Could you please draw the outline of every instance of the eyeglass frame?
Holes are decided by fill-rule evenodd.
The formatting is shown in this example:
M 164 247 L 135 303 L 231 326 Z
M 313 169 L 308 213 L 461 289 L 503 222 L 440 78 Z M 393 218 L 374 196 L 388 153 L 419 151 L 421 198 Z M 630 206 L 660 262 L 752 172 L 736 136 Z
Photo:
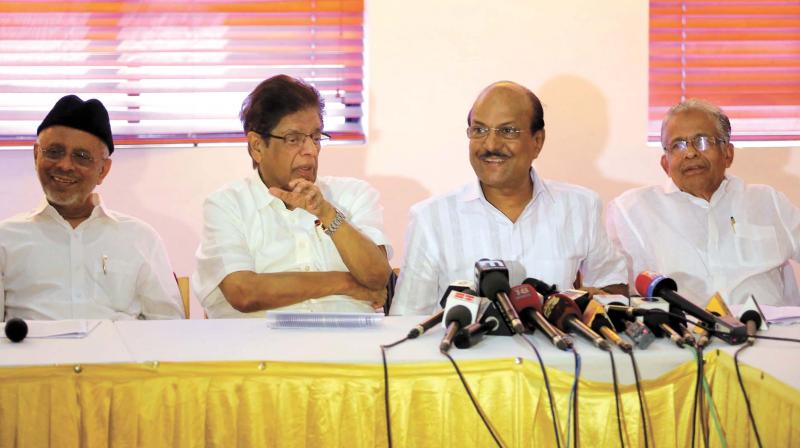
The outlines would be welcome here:
M 698 134 L 691 138 L 681 138 L 673 140 L 669 147 L 663 147 L 664 151 L 671 154 L 678 153 L 683 154 L 688 150 L 690 145 L 697 151 L 703 153 L 712 147 L 729 143 L 725 139 L 714 136 L 709 136 L 702 134 Z M 705 140 L 709 145 L 701 149 L 697 143 L 701 142 Z M 676 144 L 680 143 L 681 141 L 684 145 L 683 149 L 677 148 L 673 149 Z
M 470 140 L 481 140 L 486 138 L 490 135 L 491 131 L 505 140 L 515 140 L 519 139 L 521 134 L 525 129 L 523 128 L 517 128 L 513 126 L 502 126 L 498 128 L 485 126 L 471 125 L 466 130 L 466 134 Z M 473 129 L 486 129 L 486 134 L 482 136 L 471 136 L 469 131 Z M 506 130 L 512 130 L 513 132 L 512 136 L 509 136 L 500 132 L 505 129 Z
M 70 152 L 70 157 L 73 163 L 84 168 L 89 168 L 95 165 L 98 160 L 102 161 L 106 160 L 110 157 L 103 156 L 105 157 L 96 158 L 89 153 L 89 151 L 82 149 L 77 149 Z M 58 144 L 57 146 L 50 146 L 46 148 L 40 146 L 39 148 L 42 155 L 47 160 L 55 163 L 61 161 L 67 154 L 67 150 Z M 53 157 L 59 153 L 58 157 Z
M 268 137 L 282 140 L 289 146 L 293 148 L 301 148 L 304 144 L 307 138 L 311 139 L 313 144 L 318 148 L 321 148 L 323 141 L 328 141 L 332 139 L 331 134 L 319 131 L 320 139 L 315 141 L 314 136 L 316 133 L 307 134 L 300 132 L 290 132 L 282 136 L 275 135 L 271 133 L 259 133 L 260 135 Z M 302 140 L 296 143 L 292 143 L 287 140 L 291 136 L 302 136 L 303 136 Z

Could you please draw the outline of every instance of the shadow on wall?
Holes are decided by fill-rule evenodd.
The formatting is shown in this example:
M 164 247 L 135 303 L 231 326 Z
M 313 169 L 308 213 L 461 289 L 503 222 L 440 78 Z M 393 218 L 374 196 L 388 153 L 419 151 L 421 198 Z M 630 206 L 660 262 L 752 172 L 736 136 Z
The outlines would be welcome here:
M 598 166 L 598 161 L 602 156 L 607 144 L 609 131 L 608 106 L 607 101 L 601 90 L 588 80 L 574 75 L 563 75 L 548 80 L 534 92 L 543 103 L 546 134 L 546 140 L 541 154 L 534 164 L 537 169 L 546 179 L 559 180 L 587 187 L 599 193 L 605 203 L 612 199 L 627 189 L 638 187 L 639 185 L 605 177 Z
M 366 181 L 380 192 L 382 204 L 384 208 L 384 221 L 385 229 L 394 249 L 394 255 L 390 261 L 392 266 L 401 267 L 405 250 L 404 236 L 408 220 L 408 211 L 412 205 L 429 197 L 431 193 L 417 181 L 407 177 L 391 176 L 377 176 L 369 175 L 366 171 L 368 148 L 363 146 L 354 148 L 325 150 L 320 156 L 319 176 L 332 175 L 358 178 Z M 378 136 L 373 135 L 371 140 L 376 140 Z
M 734 161 L 728 172 L 743 179 L 747 184 L 765 184 L 770 185 L 785 194 L 794 205 L 800 207 L 800 176 L 791 172 L 787 171 L 786 167 L 790 165 L 793 148 L 736 148 L 734 154 Z

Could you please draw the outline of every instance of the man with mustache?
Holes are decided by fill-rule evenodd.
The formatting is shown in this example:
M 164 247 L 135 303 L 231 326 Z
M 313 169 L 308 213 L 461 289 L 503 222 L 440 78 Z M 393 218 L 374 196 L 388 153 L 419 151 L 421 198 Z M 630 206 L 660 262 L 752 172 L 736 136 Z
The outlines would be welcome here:
M 283 74 L 264 80 L 245 100 L 240 115 L 247 138 L 248 149 L 255 171 L 252 176 L 233 183 L 211 194 L 204 203 L 204 227 L 201 244 L 196 253 L 198 265 L 192 279 L 192 289 L 205 307 L 209 317 L 263 317 L 258 311 L 272 309 L 331 312 L 372 312 L 384 303 L 391 269 L 388 263 L 391 248 L 383 230 L 382 212 L 377 191 L 361 180 L 338 177 L 317 177 L 318 159 L 322 142 L 330 137 L 323 132 L 323 101 L 316 88 Z
M 46 199 L 34 210 L 0 222 L 0 320 L 16 317 L 39 320 L 64 319 L 181 319 L 184 315 L 181 298 L 162 240 L 152 227 L 137 219 L 107 209 L 94 189 L 103 182 L 111 169 L 114 147 L 108 113 L 103 104 L 95 99 L 84 101 L 71 94 L 58 101 L 37 129 L 37 138 L 33 151 L 36 171 Z
M 470 162 L 478 179 L 451 193 L 421 202 L 412 208 L 407 238 L 407 250 L 391 314 L 431 314 L 436 310 L 439 299 L 450 283 L 457 280 L 473 280 L 474 263 L 481 258 L 502 259 L 509 268 L 510 282 L 513 286 L 530 276 L 556 285 L 560 289 L 582 286 L 596 293 L 598 286 L 613 292 L 626 292 L 624 262 L 610 242 L 601 223 L 601 202 L 597 194 L 585 188 L 558 182 L 544 181 L 531 165 L 539 155 L 545 140 L 543 109 L 539 99 L 524 86 L 505 81 L 490 85 L 478 97 L 469 113 L 467 132 Z
M 800 211 L 784 195 L 765 185 L 747 185 L 739 178 L 725 173 L 734 160 L 730 120 L 720 108 L 705 101 L 690 99 L 670 108 L 662 123 L 661 140 L 663 148 L 660 165 L 669 177 L 664 185 L 632 189 L 609 203 L 607 218 L 609 232 L 626 257 L 631 278 L 643 270 L 653 270 L 675 279 L 682 294 L 702 306 L 714 292 L 720 292 L 728 304 L 741 304 L 752 294 L 760 303 L 773 305 L 800 304 L 800 296 L 789 259 L 800 261 Z

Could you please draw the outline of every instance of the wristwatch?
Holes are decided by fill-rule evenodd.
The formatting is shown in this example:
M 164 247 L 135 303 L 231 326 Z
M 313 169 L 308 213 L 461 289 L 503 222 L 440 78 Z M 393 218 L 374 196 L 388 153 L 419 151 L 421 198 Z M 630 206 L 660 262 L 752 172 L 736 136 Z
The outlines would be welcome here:
M 323 226 L 324 233 L 331 237 L 338 228 L 345 222 L 346 218 L 344 214 L 339 210 L 335 208 L 335 216 L 333 220 L 328 227 Z

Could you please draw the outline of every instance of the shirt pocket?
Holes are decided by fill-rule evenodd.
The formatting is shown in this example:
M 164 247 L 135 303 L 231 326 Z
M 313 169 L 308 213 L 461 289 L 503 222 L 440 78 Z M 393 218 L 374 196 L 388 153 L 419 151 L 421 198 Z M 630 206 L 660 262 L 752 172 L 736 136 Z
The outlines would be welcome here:
M 740 263 L 747 266 L 774 264 L 775 263 L 780 264 L 780 252 L 776 233 L 774 227 L 770 226 L 763 226 L 745 223 L 737 223 L 735 226 L 735 243 L 736 251 Z
M 133 300 L 136 296 L 136 288 L 140 266 L 136 263 L 121 259 L 116 259 L 103 257 L 99 263 L 98 269 L 96 269 L 97 288 L 91 298 L 99 305 L 110 308 L 114 310 L 123 312 L 128 311 L 131 306 Z

